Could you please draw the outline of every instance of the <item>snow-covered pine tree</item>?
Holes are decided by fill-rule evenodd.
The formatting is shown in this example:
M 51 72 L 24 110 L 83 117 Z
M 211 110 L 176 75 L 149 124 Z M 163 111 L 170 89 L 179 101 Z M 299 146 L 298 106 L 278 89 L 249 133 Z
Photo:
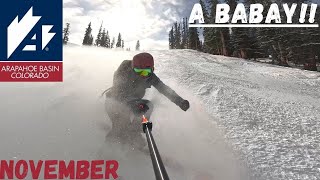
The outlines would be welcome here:
M 100 46 L 103 47 L 107 47 L 107 38 L 105 29 L 104 28 L 101 34 Z
M 118 39 L 116 45 L 117 48 L 121 47 L 122 43 L 121 45 L 122 42 L 121 35 L 119 32 Z
M 113 37 L 110 47 L 110 48 L 114 48 L 115 42 L 115 37 Z
M 102 32 L 102 23 L 99 30 L 99 31 L 97 35 L 97 37 L 95 41 L 95 46 L 101 46 L 101 42 Z
M 70 23 L 66 23 L 66 26 L 63 31 L 63 44 L 67 44 L 69 40 L 70 30 Z
M 92 45 L 93 43 L 93 37 L 91 33 L 92 33 L 91 23 L 91 21 L 86 29 L 83 41 L 83 43 L 81 44 L 86 45 Z

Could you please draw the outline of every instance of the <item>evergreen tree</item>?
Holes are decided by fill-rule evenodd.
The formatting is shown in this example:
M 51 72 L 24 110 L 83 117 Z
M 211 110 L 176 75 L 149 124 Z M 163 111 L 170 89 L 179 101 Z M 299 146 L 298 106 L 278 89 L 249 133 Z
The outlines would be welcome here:
M 201 50 L 201 44 L 199 38 L 198 29 L 196 28 L 189 28 L 189 47 L 187 48 L 195 50 Z
M 177 47 L 178 49 L 182 49 L 182 44 L 181 46 L 182 42 L 182 36 L 181 31 L 182 33 L 181 28 L 181 23 L 179 23 L 178 28 L 177 35 L 176 40 L 177 38 Z
M 232 28 L 231 30 L 231 34 L 229 42 L 230 46 L 229 44 L 230 55 L 246 59 L 249 58 L 249 53 L 251 44 L 249 37 L 249 32 L 250 28 Z M 237 2 L 234 0 L 228 0 L 231 5 L 231 12 L 234 12 L 236 5 Z M 235 15 L 233 14 L 230 16 L 232 17 Z M 239 22 L 240 21 L 236 22 L 239 23 Z
M 92 33 L 91 23 L 91 21 L 86 29 L 83 41 L 83 43 L 81 44 L 85 45 L 89 45 L 89 46 L 93 44 L 93 37 L 91 33 Z
M 110 48 L 111 47 L 110 40 L 109 32 L 107 30 L 106 37 L 106 48 Z
M 220 30 L 221 32 L 221 28 L 211 28 L 206 30 L 205 39 L 204 45 L 206 49 L 207 52 L 212 54 L 216 54 L 220 55 L 223 54 L 223 48 L 221 36 Z M 208 20 L 210 24 L 214 24 L 215 23 L 216 9 L 216 5 L 220 2 L 217 0 L 210 0 L 209 4 L 210 6 L 210 12 Z
M 107 47 L 107 38 L 106 33 L 104 28 L 103 31 L 101 34 L 100 46 L 103 47 Z
M 174 49 L 180 49 L 181 45 L 181 39 L 180 26 L 176 21 L 174 24 Z
M 272 59 L 274 64 L 276 64 L 284 66 L 288 66 L 288 52 L 287 45 L 285 44 L 290 44 L 290 38 L 288 39 L 290 32 L 290 30 L 292 34 L 294 32 L 289 29 L 285 28 L 258 28 L 257 31 L 257 37 L 260 42 L 261 46 L 262 49 L 266 49 L 267 51 L 265 52 L 269 55 L 272 55 Z M 272 2 L 271 2 L 267 0 L 263 0 L 261 3 L 266 7 L 270 6 Z M 285 15 L 284 11 L 280 12 L 281 16 L 281 19 L 285 19 L 284 15 Z M 267 15 L 267 12 L 263 12 L 264 17 L 268 16 Z M 282 0 L 283 3 L 285 3 L 285 0 Z M 278 4 L 279 3 L 281 2 L 278 0 Z M 295 17 L 292 19 L 296 19 Z M 298 6 L 297 9 L 299 9 Z M 274 23 L 276 22 L 271 22 Z
M 203 46 L 203 51 L 206 52 L 210 52 L 210 47 L 208 47 L 209 43 L 208 42 L 210 38 L 206 37 L 208 36 L 208 32 L 210 28 L 203 28 L 203 35 L 204 39 Z M 201 0 L 199 2 L 202 7 L 203 11 L 203 15 L 205 24 L 208 24 L 209 20 L 209 17 L 207 9 L 205 3 Z
M 229 56 L 231 55 L 244 58 L 264 58 L 272 55 L 273 63 L 284 66 L 288 66 L 288 63 L 303 64 L 305 69 L 312 70 L 316 70 L 316 65 L 317 61 L 320 61 L 320 28 L 264 28 L 203 28 L 203 35 L 204 39 L 202 43 L 199 39 L 198 28 L 189 28 L 187 19 L 183 17 L 183 22 L 179 24 L 175 22 L 169 33 L 169 49 L 188 48 L 198 50 L 202 50 L 209 53 Z M 222 2 L 229 4 L 230 8 L 230 12 L 234 12 L 236 5 L 240 2 L 245 4 L 248 14 L 249 10 L 250 4 L 261 3 L 264 7 L 268 7 L 273 3 L 283 4 L 287 2 L 290 8 L 293 2 L 290 0 L 225 0 Z M 210 8 L 206 9 L 206 4 L 201 0 L 198 2 L 202 5 L 203 9 L 205 23 L 213 24 L 215 21 L 216 5 L 221 2 L 218 0 L 207 0 Z M 295 13 L 293 17 L 293 24 L 299 24 L 300 13 Z M 286 21 L 285 13 L 283 9 L 280 8 L 281 20 Z M 308 0 L 296 0 L 294 3 L 300 4 L 296 9 L 300 9 L 300 5 Z M 319 22 L 320 11 L 318 11 L 315 20 Z M 263 11 L 264 20 L 261 22 L 265 21 L 268 11 Z M 306 20 L 308 20 L 309 12 L 307 12 Z
M 183 18 L 183 22 L 181 23 L 183 23 L 182 32 L 182 38 L 181 47 L 182 49 L 186 49 L 187 47 L 187 27 L 186 22 L 187 24 L 186 19 L 187 18 Z
M 91 34 L 88 42 L 88 45 L 92 46 L 93 44 L 93 39 L 94 39 L 92 35 Z
M 140 49 L 140 41 L 138 40 L 136 44 L 136 51 L 139 51 Z
M 102 24 L 101 24 L 97 37 L 95 41 L 95 46 L 101 46 L 102 31 Z
M 115 42 L 115 37 L 113 37 L 110 47 L 110 48 L 114 48 Z
M 63 31 L 63 43 L 66 44 L 67 44 L 69 40 L 70 28 L 70 23 L 66 23 L 66 26 Z
M 187 19 L 185 21 L 185 25 L 184 25 L 186 30 L 185 31 L 185 35 L 184 35 L 186 39 L 185 49 L 186 48 L 190 47 L 189 46 L 189 29 L 188 22 L 188 18 L 184 18 Z
M 294 35 L 292 36 L 296 36 L 292 40 L 296 41 L 295 43 L 291 42 L 290 44 L 291 52 L 299 63 L 304 65 L 304 69 L 306 70 L 317 71 L 317 56 L 319 59 L 320 49 L 320 28 L 298 28 L 300 29 L 300 33 L 298 32 Z M 315 18 L 316 24 L 320 23 L 319 19 L 320 15 L 319 8 L 320 10 L 320 5 L 318 5 L 318 6 Z M 311 14 L 309 13 L 310 9 L 308 9 L 307 15 Z M 294 58 L 290 57 L 288 58 L 292 61 Z M 301 42 L 300 43 L 297 47 L 297 41 Z M 297 28 L 293 30 L 297 31 L 299 29 Z M 307 20 L 310 17 L 306 17 Z
M 122 42 L 121 35 L 119 32 L 117 43 L 116 46 L 117 48 L 121 47 L 122 43 L 121 45 Z
M 173 26 L 171 30 L 169 33 L 169 49 L 174 49 L 174 41 L 175 43 L 174 34 Z
M 230 56 L 232 54 L 233 50 L 233 45 L 231 41 L 231 37 L 230 30 L 229 28 L 221 28 L 220 33 L 220 38 L 222 46 L 222 54 L 225 56 Z M 230 12 L 234 12 L 236 8 L 237 4 L 237 0 L 226 0 L 226 3 L 229 4 L 230 8 Z M 232 13 L 231 18 L 233 15 Z
M 122 50 L 124 47 L 124 39 L 123 41 L 122 39 L 121 44 Z

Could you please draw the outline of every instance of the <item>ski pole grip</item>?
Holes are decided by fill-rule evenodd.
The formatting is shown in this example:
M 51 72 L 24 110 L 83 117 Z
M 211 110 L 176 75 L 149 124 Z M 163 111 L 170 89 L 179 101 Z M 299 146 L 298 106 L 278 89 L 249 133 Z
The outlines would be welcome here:
M 146 133 L 146 128 L 148 128 L 151 132 L 152 128 L 152 122 L 146 122 L 148 123 L 143 123 L 143 132 Z

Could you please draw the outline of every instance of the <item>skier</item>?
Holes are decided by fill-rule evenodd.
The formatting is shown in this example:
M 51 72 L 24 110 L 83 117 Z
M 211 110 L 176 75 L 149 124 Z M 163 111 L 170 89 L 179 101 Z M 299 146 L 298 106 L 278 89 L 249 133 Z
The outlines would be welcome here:
M 140 53 L 135 55 L 132 60 L 124 60 L 114 74 L 113 81 L 113 86 L 104 92 L 106 96 L 105 107 L 106 105 L 106 111 L 112 123 L 112 130 L 107 134 L 106 138 L 115 139 L 124 143 L 128 142 L 133 143 L 134 146 L 138 148 L 143 148 L 146 144 L 145 140 L 142 138 L 141 131 L 142 133 L 141 116 L 144 114 L 149 120 L 153 109 L 153 105 L 149 100 L 143 99 L 146 89 L 154 86 L 158 91 L 164 95 L 183 110 L 187 111 L 190 105 L 188 101 L 182 98 L 174 91 L 159 79 L 154 72 L 154 59 L 152 55 L 148 53 Z M 131 120 L 131 116 L 133 113 L 133 120 Z

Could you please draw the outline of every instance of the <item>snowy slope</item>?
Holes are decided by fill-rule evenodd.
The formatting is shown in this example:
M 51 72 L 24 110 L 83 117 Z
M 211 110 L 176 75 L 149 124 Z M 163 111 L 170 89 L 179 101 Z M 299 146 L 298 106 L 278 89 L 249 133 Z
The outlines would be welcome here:
M 155 111 L 152 117 L 155 126 L 153 132 L 160 151 L 164 158 L 174 159 L 175 163 L 182 164 L 184 168 L 168 167 L 168 173 L 172 179 L 201 179 L 194 176 L 209 174 L 215 179 L 249 179 L 251 175 L 256 179 L 315 179 L 320 176 L 319 122 L 320 116 L 320 74 L 316 73 L 249 62 L 242 60 L 204 54 L 189 50 L 177 50 L 173 51 L 151 51 L 156 60 L 156 72 L 161 79 L 183 97 L 191 101 L 191 109 L 187 112 L 182 111 L 152 88 L 146 96 L 155 104 Z M 130 58 L 137 52 L 113 51 L 97 48 L 67 47 L 63 50 L 65 55 L 64 68 L 64 83 L 0 83 L 0 143 L 0 159 L 97 159 L 117 159 L 121 166 L 119 174 L 129 179 L 154 179 L 150 158 L 140 154 L 130 154 L 123 148 L 119 150 L 104 143 L 105 129 L 110 124 L 103 111 L 103 100 L 99 97 L 102 91 L 111 85 L 113 73 L 122 60 Z
M 238 150 L 254 171 L 255 177 L 259 179 L 316 179 L 320 177 L 320 146 L 319 142 L 320 114 L 320 73 L 299 70 L 249 62 L 242 60 L 208 55 L 186 50 L 182 50 L 158 55 L 159 60 L 171 55 L 171 59 L 162 61 L 160 69 L 166 71 L 165 75 L 176 74 L 176 80 L 202 99 L 206 106 L 206 109 L 225 134 L 234 148 Z

